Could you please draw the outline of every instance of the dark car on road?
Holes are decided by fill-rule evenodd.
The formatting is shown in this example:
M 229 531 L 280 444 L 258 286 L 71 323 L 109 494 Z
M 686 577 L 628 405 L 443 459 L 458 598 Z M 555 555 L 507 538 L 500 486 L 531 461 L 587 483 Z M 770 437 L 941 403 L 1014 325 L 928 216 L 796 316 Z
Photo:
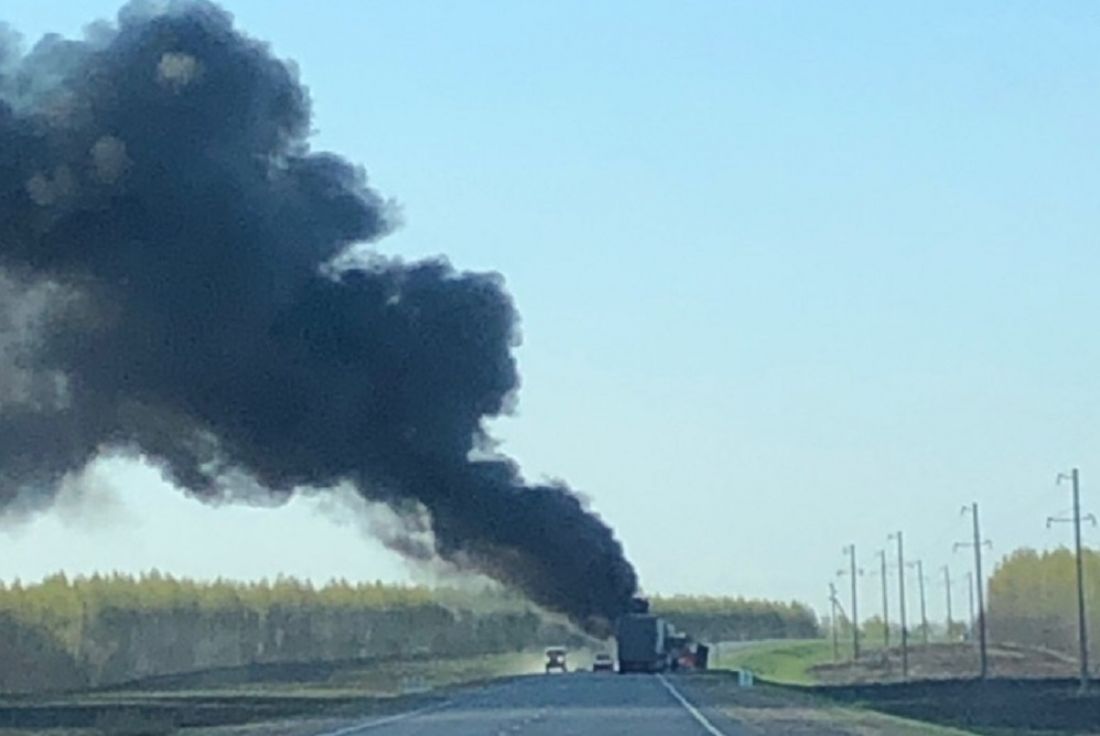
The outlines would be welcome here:
M 547 660 L 545 666 L 546 673 L 556 670 L 563 673 L 568 672 L 566 660 L 567 650 L 563 647 L 552 647 L 546 649 L 546 656 Z

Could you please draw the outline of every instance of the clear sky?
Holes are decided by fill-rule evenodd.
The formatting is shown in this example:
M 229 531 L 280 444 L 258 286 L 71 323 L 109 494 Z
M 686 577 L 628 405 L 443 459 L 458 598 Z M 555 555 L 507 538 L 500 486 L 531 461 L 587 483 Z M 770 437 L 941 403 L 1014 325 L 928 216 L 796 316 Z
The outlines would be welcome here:
M 530 477 L 562 477 L 583 491 L 617 530 L 649 591 L 801 598 L 820 607 L 849 542 L 869 568 L 890 531 L 905 530 L 908 557 L 923 559 L 929 576 L 947 562 L 960 578 L 971 557 L 950 547 L 969 532 L 959 507 L 977 499 L 996 556 L 1021 545 L 1052 546 L 1068 539 L 1068 528 L 1044 529 L 1045 516 L 1066 510 L 1069 490 L 1053 484 L 1057 471 L 1080 465 L 1086 503 L 1100 512 L 1100 268 L 1100 5 L 1090 2 L 640 2 L 278 2 L 243 0 L 226 3 L 244 29 L 298 64 L 315 102 L 315 144 L 364 164 L 375 186 L 401 203 L 407 224 L 378 248 L 412 257 L 443 252 L 460 268 L 500 270 L 523 313 L 522 387 L 517 414 L 493 428 Z M 162 485 L 150 470 L 113 461 L 94 469 L 104 495 L 9 528 L 0 560 L 0 576 L 33 578 L 53 569 L 161 569 L 202 576 L 302 575 L 405 579 L 413 573 L 382 548 L 308 499 L 280 509 L 205 508 Z M 117 2 L 5 0 L 0 16 L 32 41 L 49 29 L 75 36 L 90 19 L 113 16 Z M 943 589 L 930 586 L 936 616 Z

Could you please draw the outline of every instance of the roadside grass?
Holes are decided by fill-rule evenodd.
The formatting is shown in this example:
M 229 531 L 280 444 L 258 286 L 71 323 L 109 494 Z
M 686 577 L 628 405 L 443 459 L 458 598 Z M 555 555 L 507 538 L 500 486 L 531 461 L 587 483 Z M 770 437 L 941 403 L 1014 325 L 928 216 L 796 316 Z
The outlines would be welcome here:
M 440 701 L 453 689 L 499 677 L 542 672 L 543 658 L 541 650 L 463 657 L 330 663 L 307 666 L 296 663 L 284 670 L 265 670 L 259 678 L 249 680 L 248 671 L 213 671 L 194 673 L 165 681 L 136 682 L 127 687 L 39 697 L 27 696 L 0 698 L 0 711 L 34 709 L 40 718 L 60 724 L 84 721 L 77 727 L 53 727 L 47 732 L 53 736 L 158 736 L 177 733 L 198 736 L 301 736 L 330 730 L 365 716 L 379 716 Z M 9 727 L 0 729 L 2 736 L 27 736 L 42 730 Z M 576 665 L 586 664 L 585 652 L 570 652 L 577 655 Z
M 31 730 L 19 729 L 5 729 L 0 732 L 5 736 L 42 736 L 46 733 L 50 736 L 107 736 L 103 730 L 99 729 L 70 729 L 66 728 L 54 729 L 50 729 L 44 732 L 42 729 Z
M 537 673 L 542 671 L 544 658 L 541 652 L 517 652 L 456 658 L 395 662 L 383 667 L 372 666 L 347 670 L 323 682 L 293 684 L 290 691 L 318 694 L 365 695 L 380 697 L 412 694 L 505 676 Z
M 833 662 L 831 644 L 825 640 L 762 641 L 758 646 L 750 644 L 733 649 L 721 647 L 715 666 L 725 669 L 749 669 L 757 676 L 774 682 L 788 684 L 812 684 L 816 681 L 809 669 L 817 665 Z
M 973 732 L 921 721 L 908 719 L 864 709 L 839 707 L 832 710 L 838 715 L 838 720 L 855 728 L 858 734 L 879 733 L 892 736 L 975 736 Z
M 284 698 L 291 697 L 314 698 L 383 698 L 412 694 L 504 676 L 542 672 L 543 657 L 540 650 L 460 657 L 399 659 L 370 662 L 320 663 L 314 668 L 296 662 L 290 677 L 276 670 L 271 678 L 243 679 L 237 671 L 211 671 L 182 676 L 170 684 L 137 682 L 130 686 L 77 694 L 64 699 L 72 702 L 113 702 L 135 700 L 227 697 Z
M 762 708 L 737 708 L 731 710 L 731 715 L 766 733 L 807 733 L 818 732 L 834 734 L 843 733 L 855 736 L 977 736 L 972 732 L 922 721 L 903 718 L 856 707 L 835 706 L 824 702 L 814 702 L 801 708 L 772 705 Z
M 688 681 L 692 690 L 701 702 L 707 703 L 747 726 L 749 732 L 761 734 L 827 734 L 834 736 L 977 736 L 972 732 L 882 713 L 858 706 L 841 705 L 813 693 L 793 688 L 764 684 L 749 688 L 737 687 L 734 679 L 729 677 L 702 675 Z

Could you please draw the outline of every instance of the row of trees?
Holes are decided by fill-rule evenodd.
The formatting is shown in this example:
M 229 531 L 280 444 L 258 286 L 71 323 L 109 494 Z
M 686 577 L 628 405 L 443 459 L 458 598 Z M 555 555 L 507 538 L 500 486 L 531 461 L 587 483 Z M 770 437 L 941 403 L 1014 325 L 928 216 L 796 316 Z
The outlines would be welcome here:
M 651 601 L 652 610 L 671 620 L 678 628 L 690 633 L 698 639 L 712 642 L 784 638 L 813 638 L 821 635 L 818 619 L 812 609 L 804 604 L 795 602 L 790 603 L 740 598 L 695 596 L 654 597 Z
M 1074 551 L 1064 548 L 1042 551 L 1021 547 L 998 562 L 986 585 L 986 616 L 989 639 L 994 642 L 1038 647 L 1076 656 L 1078 652 L 1077 587 Z M 1100 552 L 1084 548 L 1083 567 L 1089 630 L 1096 634 L 1090 638 L 1090 654 L 1094 661 L 1100 661 L 1100 566 Z M 958 606 L 949 632 L 942 623 L 930 624 L 930 638 L 939 641 L 957 641 L 976 636 L 966 610 Z M 864 646 L 881 646 L 885 637 L 881 616 L 861 620 L 860 635 Z M 842 641 L 850 642 L 852 636 L 851 621 L 841 613 L 837 620 L 837 634 Z M 910 618 L 910 642 L 916 642 L 921 637 L 920 622 Z M 896 619 L 890 623 L 890 640 L 895 646 L 900 640 L 900 627 Z M 827 630 L 832 625 L 827 618 L 822 624 Z
M 861 619 L 859 630 L 861 648 L 865 650 L 883 648 L 888 640 L 891 647 L 900 646 L 901 630 L 900 622 L 896 619 L 890 621 L 888 633 L 881 615 L 877 614 Z M 972 635 L 971 627 L 964 610 L 960 619 L 957 612 L 949 630 L 944 621 L 928 621 L 928 641 L 938 643 L 964 641 Z M 836 620 L 836 630 L 838 641 L 843 642 L 846 652 L 850 649 L 853 636 L 851 620 L 845 614 L 839 614 Z M 922 642 L 924 638 L 921 622 L 910 618 L 907 624 L 907 632 L 911 646 Z M 821 622 L 822 631 L 831 632 L 833 622 L 826 616 Z
M 67 689 L 113 684 L 150 676 L 248 664 L 338 660 L 417 655 L 445 657 L 508 651 L 549 644 L 580 642 L 582 636 L 562 622 L 541 613 L 513 594 L 493 587 L 477 591 L 334 581 L 322 586 L 288 578 L 260 582 L 194 581 L 153 572 L 139 577 L 117 575 L 68 578 L 60 574 L 31 585 L 0 583 L 0 691 L 15 692 Z M 819 630 L 813 612 L 805 605 L 739 599 L 677 596 L 653 599 L 654 609 L 703 641 L 816 636 Z
M 992 640 L 1043 647 L 1075 655 L 1077 651 L 1077 589 L 1074 553 L 1063 548 L 1049 551 L 1021 549 L 1010 554 L 998 564 L 988 583 L 988 629 Z M 1094 638 L 1100 635 L 1100 553 L 1085 548 L 1082 554 L 1089 628 L 1095 635 L 1090 641 L 1090 655 L 1095 662 L 1100 651 Z
M 319 587 L 293 579 L 245 583 L 227 581 L 199 582 L 153 573 L 139 577 L 116 575 L 71 579 L 58 575 L 32 585 L 0 585 L 0 690 L 11 692 L 68 689 L 106 685 L 151 676 L 249 664 L 339 660 L 424 655 L 444 657 L 519 650 L 536 644 L 575 640 L 577 635 L 506 593 L 490 589 L 475 594 L 457 590 L 438 591 L 421 587 L 333 582 Z
M 83 629 L 91 620 L 109 610 L 130 610 L 150 613 L 174 610 L 186 610 L 205 613 L 244 611 L 259 615 L 281 608 L 307 606 L 331 609 L 364 608 L 409 608 L 434 602 L 433 592 L 425 587 L 333 581 L 321 587 L 291 578 L 246 583 L 220 580 L 207 582 L 177 578 L 154 571 L 138 577 L 118 574 L 70 579 L 61 573 L 30 585 L 0 583 L 0 614 L 6 614 L 23 623 L 43 628 L 66 647 L 76 649 Z

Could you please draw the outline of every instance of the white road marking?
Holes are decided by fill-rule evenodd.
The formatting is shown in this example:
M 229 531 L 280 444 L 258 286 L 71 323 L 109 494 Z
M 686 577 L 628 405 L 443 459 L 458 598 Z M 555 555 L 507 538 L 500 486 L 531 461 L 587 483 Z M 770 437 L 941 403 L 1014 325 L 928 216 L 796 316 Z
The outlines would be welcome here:
M 705 730 L 712 736 L 724 736 L 724 734 L 718 729 L 693 705 L 668 681 L 663 674 L 657 674 L 657 678 L 674 697 Z
M 371 729 L 390 724 L 440 709 L 450 704 L 450 700 L 442 702 L 375 720 L 363 722 L 334 731 L 322 733 L 317 736 L 347 736 Z

